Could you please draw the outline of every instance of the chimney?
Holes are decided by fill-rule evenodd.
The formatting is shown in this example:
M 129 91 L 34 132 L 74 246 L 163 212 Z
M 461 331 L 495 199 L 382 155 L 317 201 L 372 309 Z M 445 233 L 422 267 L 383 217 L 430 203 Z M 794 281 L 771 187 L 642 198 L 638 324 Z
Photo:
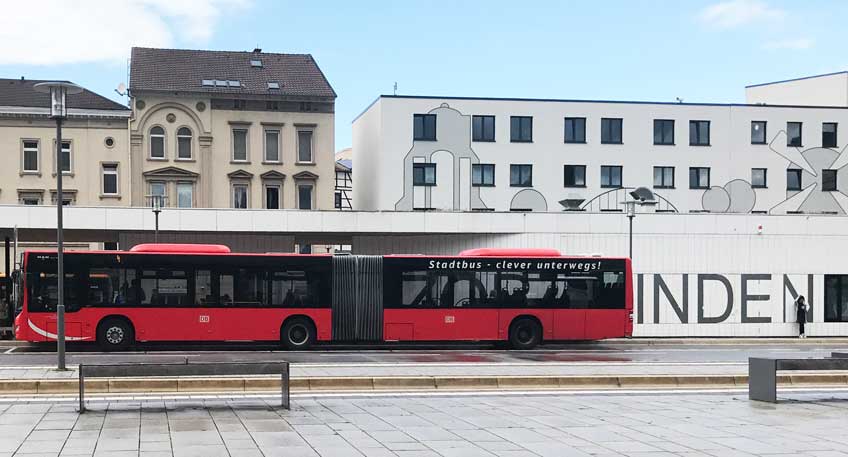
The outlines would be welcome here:
M 256 53 L 261 53 L 262 51 L 262 49 L 257 47 L 255 48 L 254 48 L 253 52 Z

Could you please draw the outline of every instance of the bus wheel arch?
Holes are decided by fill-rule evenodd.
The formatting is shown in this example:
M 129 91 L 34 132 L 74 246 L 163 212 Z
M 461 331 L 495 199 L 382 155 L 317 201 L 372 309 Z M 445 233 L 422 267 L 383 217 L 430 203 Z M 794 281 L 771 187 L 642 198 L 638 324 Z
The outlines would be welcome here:
M 512 348 L 521 350 L 532 349 L 542 342 L 543 336 L 543 326 L 538 317 L 531 315 L 518 315 L 510 323 L 508 335 L 509 342 Z
M 102 318 L 98 323 L 96 330 L 96 339 L 99 345 L 105 350 L 125 350 L 135 342 L 135 327 L 130 319 L 123 315 L 109 315 Z
M 313 319 L 306 315 L 298 314 L 290 316 L 284 320 L 280 328 L 280 339 L 284 347 L 289 350 L 303 350 L 307 349 L 313 345 L 317 338 L 317 328 Z

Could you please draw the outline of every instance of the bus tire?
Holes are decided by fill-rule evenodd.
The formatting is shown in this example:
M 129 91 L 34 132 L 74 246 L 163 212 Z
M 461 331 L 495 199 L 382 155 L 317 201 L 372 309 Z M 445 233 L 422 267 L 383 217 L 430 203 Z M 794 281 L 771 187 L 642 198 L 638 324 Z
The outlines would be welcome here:
M 100 322 L 97 328 L 97 341 L 101 348 L 106 351 L 116 351 L 125 350 L 133 344 L 135 340 L 134 328 L 128 320 L 118 317 L 109 317 Z
M 305 350 L 312 346 L 316 338 L 316 331 L 315 326 L 310 319 L 303 317 L 294 317 L 286 320 L 281 329 L 281 341 L 284 347 L 289 350 Z
M 510 326 L 509 335 L 509 341 L 512 348 L 519 350 L 525 350 L 534 348 L 542 341 L 542 328 L 538 321 L 533 318 L 517 318 Z

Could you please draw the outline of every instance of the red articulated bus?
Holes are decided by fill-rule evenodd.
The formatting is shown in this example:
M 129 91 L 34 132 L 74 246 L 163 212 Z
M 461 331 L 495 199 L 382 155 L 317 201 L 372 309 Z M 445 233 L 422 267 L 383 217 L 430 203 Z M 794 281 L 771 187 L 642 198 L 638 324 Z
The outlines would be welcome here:
M 567 257 L 548 249 L 474 249 L 452 256 L 397 255 L 377 256 L 231 253 L 225 245 L 147 244 L 125 251 L 66 252 L 65 261 L 66 340 L 97 342 L 106 349 L 123 349 L 138 341 L 280 341 L 287 349 L 305 349 L 317 341 L 507 341 L 515 348 L 530 349 L 544 340 L 591 340 L 632 335 L 632 272 L 629 258 Z M 22 270 L 16 276 L 21 298 L 15 323 L 16 338 L 34 342 L 56 341 L 57 261 L 56 252 L 25 251 Z

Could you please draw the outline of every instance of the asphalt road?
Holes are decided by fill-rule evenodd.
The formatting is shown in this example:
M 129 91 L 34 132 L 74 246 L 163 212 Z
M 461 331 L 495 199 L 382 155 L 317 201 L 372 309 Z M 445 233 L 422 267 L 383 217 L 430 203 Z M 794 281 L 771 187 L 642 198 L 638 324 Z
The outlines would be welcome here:
M 183 360 L 187 357 L 197 361 L 244 361 L 285 360 L 294 363 L 353 364 L 376 363 L 492 363 L 517 364 L 552 362 L 627 362 L 650 363 L 654 362 L 693 363 L 742 363 L 752 356 L 775 357 L 824 357 L 835 351 L 848 352 L 848 343 L 827 345 L 782 343 L 754 344 L 674 344 L 650 345 L 622 342 L 611 343 L 594 342 L 570 344 L 549 344 L 530 351 L 515 351 L 476 345 L 453 345 L 449 347 L 420 346 L 416 347 L 387 345 L 379 347 L 321 346 L 313 350 L 295 352 L 278 350 L 272 346 L 240 344 L 218 345 L 178 345 L 146 344 L 122 353 L 102 353 L 93 345 L 68 345 L 68 364 L 89 363 L 163 362 Z M 6 346 L 0 341 L 0 367 L 47 366 L 55 364 L 56 355 L 52 346 Z

